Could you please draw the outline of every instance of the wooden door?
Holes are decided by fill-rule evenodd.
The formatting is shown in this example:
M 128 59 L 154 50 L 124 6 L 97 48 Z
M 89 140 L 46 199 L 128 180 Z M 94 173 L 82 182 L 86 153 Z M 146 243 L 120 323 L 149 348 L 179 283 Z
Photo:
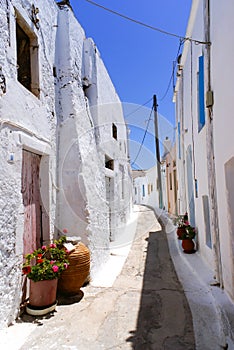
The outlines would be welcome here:
M 41 156 L 25 150 L 23 150 L 22 175 L 22 192 L 24 208 L 24 235 L 23 239 L 24 249 L 24 255 L 41 246 L 42 240 L 42 214 L 40 192 L 40 184 L 39 175 Z

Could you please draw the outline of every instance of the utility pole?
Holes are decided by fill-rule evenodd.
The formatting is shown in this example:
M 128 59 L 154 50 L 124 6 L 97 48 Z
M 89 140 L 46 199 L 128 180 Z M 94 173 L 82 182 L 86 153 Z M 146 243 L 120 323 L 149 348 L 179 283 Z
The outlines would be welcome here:
M 160 150 L 159 146 L 158 131 L 158 125 L 157 106 L 157 98 L 155 94 L 153 97 L 154 121 L 155 129 L 155 139 L 156 153 L 157 169 L 158 183 L 159 201 L 159 208 L 162 209 L 163 207 L 162 189 L 161 172 Z

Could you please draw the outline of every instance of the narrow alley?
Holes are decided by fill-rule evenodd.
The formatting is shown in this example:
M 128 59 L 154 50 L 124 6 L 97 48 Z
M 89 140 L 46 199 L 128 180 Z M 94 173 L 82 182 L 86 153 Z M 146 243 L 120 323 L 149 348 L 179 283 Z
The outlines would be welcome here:
M 154 212 L 147 207 L 137 206 L 138 220 L 135 238 L 122 270 L 111 287 L 97 287 L 90 285 L 82 288 L 83 295 L 66 299 L 59 299 L 59 304 L 55 313 L 43 318 L 25 315 L 14 325 L 4 332 L 1 337 L 1 349 L 22 350 L 46 348 L 51 349 L 97 350 L 102 349 L 147 349 L 157 350 L 166 349 L 170 350 L 195 349 L 195 344 L 191 312 L 182 287 L 177 277 L 169 252 L 166 235 L 156 219 Z

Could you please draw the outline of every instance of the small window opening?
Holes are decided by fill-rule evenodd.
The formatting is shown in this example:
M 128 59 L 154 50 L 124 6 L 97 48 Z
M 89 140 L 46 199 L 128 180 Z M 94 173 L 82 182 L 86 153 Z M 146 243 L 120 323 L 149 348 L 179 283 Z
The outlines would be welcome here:
M 40 90 L 39 87 L 39 81 L 38 58 L 38 46 L 37 39 L 36 35 L 32 32 L 18 12 L 17 12 L 16 35 L 17 57 L 17 78 L 20 83 L 27 89 L 32 92 L 35 96 L 39 97 Z
M 18 80 L 23 86 L 29 90 L 31 89 L 31 70 L 30 49 L 30 39 L 27 35 L 21 28 L 17 23 L 16 25 L 17 49 L 17 54 L 18 76 Z
M 112 133 L 113 139 L 114 137 L 117 141 L 117 127 L 113 122 L 112 125 Z
M 114 170 L 114 160 L 109 158 L 106 156 L 105 157 L 105 166 L 107 169 Z

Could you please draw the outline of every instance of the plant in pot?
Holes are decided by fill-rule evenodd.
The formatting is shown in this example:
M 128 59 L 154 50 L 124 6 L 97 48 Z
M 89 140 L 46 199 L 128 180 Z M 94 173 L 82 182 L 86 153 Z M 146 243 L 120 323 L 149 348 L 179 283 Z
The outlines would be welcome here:
M 189 224 L 188 220 L 188 216 L 187 212 L 183 215 L 179 215 L 175 218 L 174 223 L 177 227 L 177 233 L 178 239 L 182 239 L 181 238 L 186 232 L 186 228 Z
M 67 269 L 69 264 L 66 250 L 63 245 L 66 241 L 66 237 L 64 236 L 48 245 L 44 245 L 25 256 L 25 261 L 22 268 L 23 275 L 24 273 L 30 281 L 29 303 L 26 308 L 27 313 L 34 315 L 43 315 L 51 311 L 55 310 L 56 304 L 56 296 L 58 279 L 63 271 Z
M 194 250 L 195 244 L 193 240 L 195 238 L 196 232 L 195 228 L 193 227 L 188 223 L 186 226 L 185 230 L 180 239 L 182 239 L 182 247 L 185 253 L 186 253 L 190 254 L 195 252 L 195 248 Z

